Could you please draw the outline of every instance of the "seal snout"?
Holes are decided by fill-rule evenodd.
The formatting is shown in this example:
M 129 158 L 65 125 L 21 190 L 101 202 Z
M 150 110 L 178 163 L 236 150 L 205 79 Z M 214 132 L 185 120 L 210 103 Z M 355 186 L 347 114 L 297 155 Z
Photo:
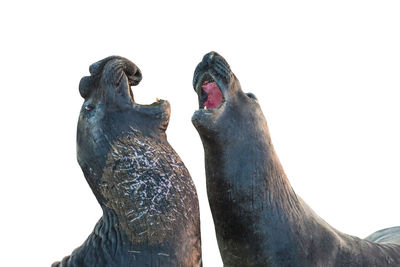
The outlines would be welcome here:
M 79 87 L 79 91 L 82 97 L 85 98 L 89 97 L 92 93 L 96 91 L 101 90 L 102 84 L 109 85 L 109 87 L 116 88 L 118 87 L 125 76 L 129 86 L 135 86 L 139 84 L 142 78 L 141 70 L 132 62 L 125 58 L 117 56 L 110 56 L 94 63 L 90 65 L 89 70 L 91 75 L 83 77 L 80 82 Z M 133 101 L 133 96 L 132 91 L 127 93 Z M 127 88 L 128 92 L 131 89 Z
M 142 105 L 135 102 L 134 95 L 131 86 L 136 86 L 142 81 L 142 74 L 138 66 L 126 58 L 118 56 L 110 56 L 94 63 L 90 65 L 89 70 L 91 75 L 83 77 L 80 82 L 79 89 L 81 96 L 87 100 L 89 98 L 95 98 L 99 101 L 109 105 L 119 106 L 123 108 L 132 108 L 132 106 L 140 106 L 147 109 L 155 108 L 157 106 L 162 106 L 159 98 L 156 98 L 156 101 L 148 105 Z
M 208 66 L 209 67 L 221 68 L 220 70 L 228 73 L 231 72 L 230 66 L 229 65 L 225 59 L 219 54 L 217 52 L 211 51 L 204 56 L 202 62 L 206 63 Z
M 125 58 L 121 57 L 111 57 L 105 64 L 102 73 L 102 77 L 107 78 L 103 80 L 112 84 L 118 84 L 121 80 L 123 75 L 125 75 L 127 79 L 130 86 L 138 85 L 142 78 L 141 70 L 132 62 Z
M 229 65 L 223 57 L 216 52 L 213 51 L 206 54 L 196 68 L 194 75 L 193 82 L 194 91 L 195 90 L 199 97 L 199 109 L 219 109 L 225 101 L 224 91 L 229 90 L 229 85 L 232 74 L 231 70 Z
M 223 57 L 214 51 L 213 51 L 206 54 L 196 68 L 193 79 L 193 86 L 196 91 L 196 86 L 201 82 L 202 76 L 206 73 L 210 74 L 214 80 L 219 80 L 227 85 L 229 82 L 229 80 L 232 73 L 229 65 Z
M 206 62 L 210 65 L 214 63 L 216 58 L 221 57 L 219 58 L 223 58 L 217 53 L 218 52 L 212 51 L 208 53 L 204 56 L 202 61 L 205 62 Z

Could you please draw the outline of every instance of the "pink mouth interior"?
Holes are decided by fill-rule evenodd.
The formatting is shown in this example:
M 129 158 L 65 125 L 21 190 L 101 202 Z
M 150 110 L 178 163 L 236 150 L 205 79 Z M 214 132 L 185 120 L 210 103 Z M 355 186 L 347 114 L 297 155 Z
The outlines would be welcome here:
M 222 98 L 222 94 L 219 88 L 216 83 L 217 82 L 209 82 L 205 81 L 202 86 L 202 89 L 207 93 L 208 97 L 206 101 L 204 103 L 204 107 L 206 107 L 208 109 L 214 109 L 218 107 L 219 107 L 222 102 L 223 96 Z

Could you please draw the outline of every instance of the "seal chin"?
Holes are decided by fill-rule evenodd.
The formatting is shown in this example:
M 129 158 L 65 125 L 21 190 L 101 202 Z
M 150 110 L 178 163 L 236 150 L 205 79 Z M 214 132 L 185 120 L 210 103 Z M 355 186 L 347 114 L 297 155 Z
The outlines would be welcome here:
M 201 131 L 201 129 L 209 131 L 213 129 L 216 124 L 219 117 L 220 117 L 224 110 L 226 106 L 226 102 L 223 102 L 218 108 L 214 109 L 199 109 L 195 111 L 192 117 L 192 122 L 195 127 L 200 131 Z
M 142 105 L 134 103 L 133 104 L 133 110 L 136 112 L 146 115 L 159 121 L 159 125 L 160 130 L 165 131 L 166 131 L 167 128 L 169 123 L 171 108 L 170 107 L 170 103 L 166 100 L 157 99 L 157 101 L 151 104 L 147 105 Z

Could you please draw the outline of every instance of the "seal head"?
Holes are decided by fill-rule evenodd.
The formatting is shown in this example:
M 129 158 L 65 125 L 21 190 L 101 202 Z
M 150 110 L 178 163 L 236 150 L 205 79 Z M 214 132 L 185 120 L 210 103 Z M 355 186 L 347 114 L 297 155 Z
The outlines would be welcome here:
M 258 102 L 254 94 L 243 92 L 239 81 L 231 70 L 230 66 L 222 56 L 215 52 L 210 52 L 204 56 L 202 61 L 197 66 L 194 74 L 193 83 L 194 89 L 198 96 L 199 108 L 192 117 L 192 122 L 202 136 L 209 138 L 215 138 L 231 128 L 237 127 L 233 124 L 241 120 L 236 116 L 247 116 L 241 112 L 254 112 L 259 110 Z M 242 109 L 242 106 L 246 106 L 246 109 Z

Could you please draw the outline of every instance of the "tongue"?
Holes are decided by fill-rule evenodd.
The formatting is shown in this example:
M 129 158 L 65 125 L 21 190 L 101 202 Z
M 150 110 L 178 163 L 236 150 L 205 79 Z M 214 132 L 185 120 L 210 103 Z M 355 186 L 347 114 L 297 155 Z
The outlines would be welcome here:
M 202 88 L 207 94 L 208 96 L 207 100 L 204 102 L 204 106 L 207 108 L 212 109 L 219 107 L 219 106 L 222 102 L 222 94 L 219 88 L 216 83 L 217 82 L 211 82 L 203 85 Z

